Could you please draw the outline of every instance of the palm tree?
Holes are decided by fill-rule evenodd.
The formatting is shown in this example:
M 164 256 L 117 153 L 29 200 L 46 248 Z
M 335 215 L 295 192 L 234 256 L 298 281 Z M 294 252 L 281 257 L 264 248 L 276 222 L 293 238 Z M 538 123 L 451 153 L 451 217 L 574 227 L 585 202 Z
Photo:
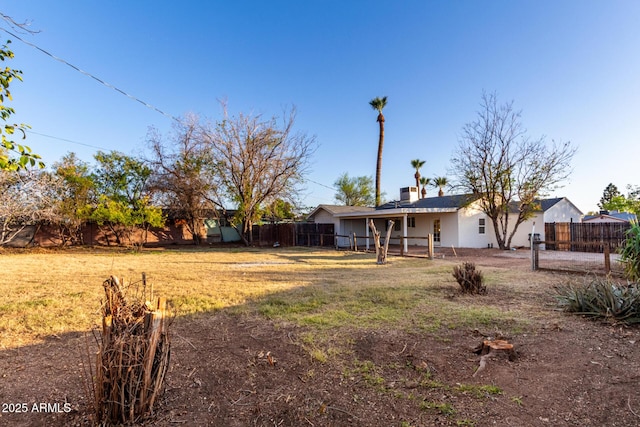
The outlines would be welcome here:
M 411 160 L 411 165 L 416 171 L 414 175 L 414 177 L 416 181 L 416 187 L 420 188 L 420 178 L 421 176 L 420 172 L 420 168 L 425 164 L 425 161 L 418 159 L 413 159 L 415 160 Z
M 443 188 L 447 185 L 448 185 L 448 180 L 447 178 L 443 176 L 444 177 L 436 177 L 433 182 L 434 186 L 439 188 L 439 192 L 437 196 L 442 197 L 444 194 Z
M 377 121 L 379 124 L 379 135 L 378 150 L 376 170 L 375 201 L 376 206 L 381 205 L 381 180 L 382 158 L 384 139 L 384 125 L 385 119 L 382 113 L 383 108 L 386 106 L 387 101 L 387 97 L 385 96 L 381 98 L 377 97 L 368 102 L 372 108 L 378 111 Z
M 431 179 L 426 177 L 422 177 L 419 179 L 419 183 L 422 184 L 422 188 L 421 192 L 422 194 L 422 198 L 426 198 L 427 191 L 425 187 L 431 183 Z

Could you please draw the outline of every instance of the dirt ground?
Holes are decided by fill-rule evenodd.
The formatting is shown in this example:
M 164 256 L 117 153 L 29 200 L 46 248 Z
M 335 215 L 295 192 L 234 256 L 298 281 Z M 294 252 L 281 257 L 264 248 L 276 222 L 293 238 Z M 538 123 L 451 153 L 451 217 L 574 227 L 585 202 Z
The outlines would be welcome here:
M 172 328 L 172 355 L 166 390 L 155 414 L 143 425 L 164 426 L 597 426 L 640 426 L 640 330 L 596 322 L 557 312 L 548 293 L 552 275 L 541 272 L 539 284 L 525 297 L 545 313 L 527 332 L 506 338 L 515 345 L 517 356 L 514 361 L 500 355 L 489 360 L 486 368 L 474 376 L 480 358 L 471 350 L 485 338 L 494 337 L 499 332 L 453 328 L 435 333 L 411 333 L 394 330 L 371 330 L 352 334 L 349 354 L 334 356 L 325 364 L 312 359 L 300 343 L 304 328 L 224 312 L 177 319 Z M 47 338 L 44 343 L 0 352 L 0 426 L 91 426 L 83 369 L 87 365 L 86 335 L 77 333 Z M 527 270 L 529 259 L 509 259 L 480 252 L 463 254 L 455 261 L 470 260 L 481 266 Z M 490 294 L 483 298 L 495 298 L 509 306 L 512 294 Z

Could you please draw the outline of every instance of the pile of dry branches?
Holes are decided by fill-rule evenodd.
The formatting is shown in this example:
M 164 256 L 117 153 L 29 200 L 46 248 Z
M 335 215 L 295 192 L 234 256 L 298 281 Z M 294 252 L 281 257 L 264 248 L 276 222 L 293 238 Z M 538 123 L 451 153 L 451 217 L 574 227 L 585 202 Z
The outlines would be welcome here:
M 102 308 L 103 321 L 102 332 L 97 359 L 97 368 L 94 383 L 95 412 L 98 423 L 128 424 L 138 422 L 148 415 L 153 414 L 153 408 L 163 390 L 164 378 L 168 368 L 170 355 L 170 344 L 166 314 L 166 299 L 149 297 L 154 303 L 126 296 L 124 286 L 118 278 L 112 276 L 104 282 L 106 299 Z M 146 291 L 146 281 L 143 274 L 143 284 Z

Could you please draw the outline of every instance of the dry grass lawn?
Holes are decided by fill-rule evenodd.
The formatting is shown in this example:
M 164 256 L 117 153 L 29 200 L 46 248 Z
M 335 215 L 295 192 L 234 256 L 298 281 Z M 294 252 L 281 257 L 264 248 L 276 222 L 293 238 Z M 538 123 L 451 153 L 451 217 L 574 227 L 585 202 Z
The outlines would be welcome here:
M 112 274 L 134 283 L 145 273 L 155 295 L 167 296 L 177 317 L 172 327 L 172 356 L 166 391 L 155 416 L 142 425 L 171 426 L 176 424 L 242 426 L 302 425 L 477 426 L 511 425 L 528 426 L 637 426 L 640 410 L 636 373 L 640 371 L 640 330 L 587 320 L 557 311 L 552 286 L 571 279 L 565 275 L 530 271 L 528 260 L 505 257 L 500 251 L 480 250 L 436 260 L 391 257 L 388 266 L 375 265 L 375 255 L 303 248 L 253 249 L 186 248 L 129 252 L 123 250 L 81 249 L 18 251 L 0 250 L 0 402 L 70 402 L 71 413 L 0 413 L 0 425 L 91 425 L 90 397 L 83 390 L 87 366 L 86 332 L 98 323 L 104 281 Z M 481 296 L 461 295 L 451 272 L 462 261 L 474 261 L 484 275 L 489 294 Z M 472 351 L 483 339 L 500 336 L 514 344 L 518 358 L 494 357 L 476 377 L 479 358 Z
M 454 291 L 456 285 L 451 275 L 451 263 L 434 263 L 425 259 L 393 258 L 388 266 L 376 266 L 372 254 L 298 248 L 273 250 L 231 249 L 149 250 L 137 253 L 120 250 L 71 249 L 60 251 L 0 251 L 0 349 L 30 344 L 47 336 L 74 331 L 84 331 L 99 323 L 99 311 L 103 293 L 102 282 L 112 274 L 130 282 L 140 281 L 143 272 L 156 295 L 167 296 L 178 316 L 231 307 L 241 310 L 255 310 L 269 317 L 280 317 L 303 324 L 334 327 L 343 324 L 362 323 L 364 327 L 377 323 L 406 321 L 408 312 L 415 311 L 413 319 L 421 319 L 420 328 L 438 328 L 443 322 L 451 327 L 470 322 L 486 323 L 499 318 L 510 320 L 521 317 L 511 310 L 484 305 L 469 309 L 468 301 L 448 300 L 443 288 Z M 498 287 L 511 282 L 509 271 L 487 274 L 489 286 Z M 526 287 L 528 282 L 526 278 L 517 285 Z M 516 287 L 508 292 L 519 292 Z

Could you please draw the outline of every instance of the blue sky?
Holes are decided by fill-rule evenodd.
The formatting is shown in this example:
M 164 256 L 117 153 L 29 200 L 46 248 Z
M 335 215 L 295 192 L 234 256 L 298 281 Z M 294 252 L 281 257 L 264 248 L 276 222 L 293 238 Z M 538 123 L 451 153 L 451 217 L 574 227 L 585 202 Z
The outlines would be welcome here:
M 276 116 L 294 104 L 297 110 L 297 129 L 316 136 L 319 146 L 301 199 L 307 206 L 334 202 L 333 182 L 343 171 L 355 176 L 375 174 L 378 128 L 375 111 L 367 103 L 376 96 L 388 96 L 382 182 L 387 199 L 398 199 L 399 188 L 413 184 L 412 158 L 427 160 L 422 172 L 426 176 L 450 176 L 449 164 L 464 124 L 475 119 L 483 91 L 496 92 L 501 101 L 514 101 L 530 137 L 546 136 L 548 141 L 570 141 L 578 148 L 570 179 L 553 196 L 566 196 L 584 212 L 594 210 L 608 182 L 623 190 L 627 184 L 640 185 L 640 31 L 640 1 L 543 1 L 426 1 L 329 0 L 281 1 L 112 1 L 26 0 L 6 3 L 0 11 L 18 22 L 29 21 L 38 34 L 19 34 L 24 39 L 175 117 L 194 112 L 214 120 L 221 117 L 220 99 L 227 99 L 230 111 Z M 89 162 L 98 148 L 137 155 L 143 152 L 149 125 L 167 134 L 173 120 L 107 87 L 19 41 L 12 41 L 16 59 L 8 64 L 23 71 L 24 82 L 12 85 L 16 121 L 33 126 L 25 142 L 51 164 L 71 150 Z

